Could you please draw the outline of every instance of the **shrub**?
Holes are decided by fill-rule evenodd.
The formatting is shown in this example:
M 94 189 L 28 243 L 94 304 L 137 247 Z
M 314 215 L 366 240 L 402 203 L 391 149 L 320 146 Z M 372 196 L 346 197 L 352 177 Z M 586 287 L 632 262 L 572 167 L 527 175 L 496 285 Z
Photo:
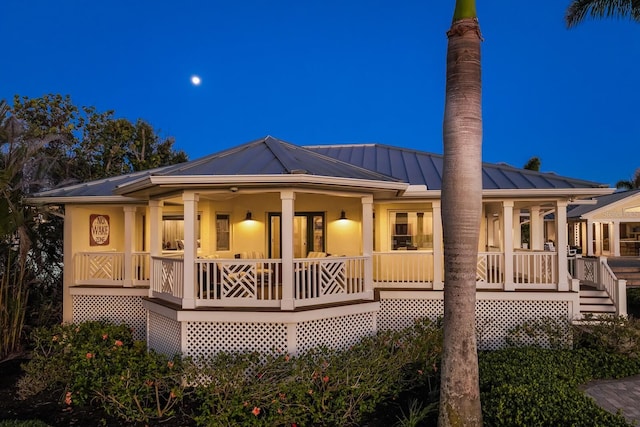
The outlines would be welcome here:
M 34 351 L 32 360 L 24 367 L 26 374 L 19 382 L 19 394 L 24 397 L 46 390 L 60 393 L 60 398 L 67 406 L 88 404 L 94 400 L 102 405 L 106 412 L 127 421 L 139 421 L 146 422 L 171 415 L 174 407 L 183 398 L 184 390 L 180 357 L 169 359 L 165 356 L 146 349 L 145 343 L 133 340 L 131 329 L 124 325 L 112 325 L 105 322 L 87 322 L 76 325 L 70 324 L 38 329 L 33 333 Z
M 615 317 L 607 316 L 593 317 L 580 324 L 574 325 L 574 334 L 577 347 L 584 348 L 599 349 L 603 351 L 626 355 L 626 356 L 636 358 L 640 355 L 640 319 L 628 318 L 620 316 Z
M 557 318 L 543 317 L 544 318 L 528 320 L 507 331 L 507 335 L 505 339 L 508 346 L 520 347 L 527 346 L 535 346 L 543 348 L 547 348 L 562 349 L 571 348 L 573 340 L 571 323 L 565 318 Z
M 397 397 L 399 393 L 417 387 L 431 386 L 433 391 L 437 382 L 436 373 L 441 350 L 441 327 L 424 319 L 413 327 L 399 332 L 384 332 L 362 340 L 347 350 L 341 351 L 318 347 L 296 357 L 281 354 L 263 357 L 256 354 L 220 354 L 209 360 L 202 360 L 197 363 L 198 373 L 211 381 L 196 388 L 196 394 L 200 402 L 199 416 L 195 418 L 201 425 L 243 425 L 272 426 L 287 425 L 342 426 L 359 425 L 383 401 Z

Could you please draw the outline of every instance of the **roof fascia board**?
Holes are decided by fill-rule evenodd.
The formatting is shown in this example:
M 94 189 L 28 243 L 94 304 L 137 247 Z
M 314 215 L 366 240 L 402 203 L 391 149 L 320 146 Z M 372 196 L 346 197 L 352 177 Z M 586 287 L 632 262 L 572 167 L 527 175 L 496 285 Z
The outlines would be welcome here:
M 640 192 L 637 193 L 602 206 L 594 209 L 586 213 L 581 215 L 580 218 L 587 219 L 606 210 L 610 209 L 615 208 L 620 205 L 626 204 L 631 198 L 638 197 L 640 198 Z
M 73 203 L 84 204 L 107 203 L 122 203 L 126 204 L 137 203 L 141 203 L 140 199 L 124 196 L 117 195 L 113 196 L 76 196 L 54 197 L 30 197 L 25 199 L 25 203 L 34 205 L 45 204 L 66 204 Z
M 514 197 L 518 198 L 527 197 L 558 197 L 562 198 L 567 197 L 574 197 L 578 196 L 589 197 L 612 194 L 616 190 L 613 188 L 559 188 L 557 189 L 526 189 L 522 190 L 514 189 L 506 189 L 495 190 L 497 189 L 485 190 L 482 193 L 483 197 Z

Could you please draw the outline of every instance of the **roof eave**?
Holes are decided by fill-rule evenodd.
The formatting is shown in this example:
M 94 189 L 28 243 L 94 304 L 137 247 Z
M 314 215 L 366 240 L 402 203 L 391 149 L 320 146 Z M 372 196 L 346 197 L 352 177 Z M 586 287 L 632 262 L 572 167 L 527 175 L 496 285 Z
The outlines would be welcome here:
M 85 204 L 108 203 L 140 203 L 140 199 L 118 195 L 114 195 L 110 196 L 67 196 L 57 197 L 53 196 L 41 197 L 31 197 L 25 198 L 25 203 L 32 205 L 68 204 L 72 203 Z

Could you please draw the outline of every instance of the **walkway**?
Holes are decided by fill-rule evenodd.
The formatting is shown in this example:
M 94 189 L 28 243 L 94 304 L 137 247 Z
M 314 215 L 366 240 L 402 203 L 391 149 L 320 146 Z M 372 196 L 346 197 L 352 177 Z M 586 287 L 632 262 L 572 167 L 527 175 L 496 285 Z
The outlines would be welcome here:
M 630 424 L 640 425 L 640 375 L 635 376 L 618 380 L 600 380 L 594 381 L 586 385 L 585 389 L 585 393 L 594 399 L 599 406 L 608 411 L 615 414 L 619 409 Z

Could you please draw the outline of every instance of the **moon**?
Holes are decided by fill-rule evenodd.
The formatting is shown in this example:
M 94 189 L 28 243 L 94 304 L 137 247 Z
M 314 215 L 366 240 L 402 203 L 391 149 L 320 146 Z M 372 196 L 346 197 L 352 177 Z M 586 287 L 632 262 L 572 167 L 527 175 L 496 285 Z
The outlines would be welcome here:
M 191 77 L 191 83 L 195 86 L 199 86 L 201 83 L 201 78 L 199 76 L 195 75 L 194 75 L 192 76 Z

